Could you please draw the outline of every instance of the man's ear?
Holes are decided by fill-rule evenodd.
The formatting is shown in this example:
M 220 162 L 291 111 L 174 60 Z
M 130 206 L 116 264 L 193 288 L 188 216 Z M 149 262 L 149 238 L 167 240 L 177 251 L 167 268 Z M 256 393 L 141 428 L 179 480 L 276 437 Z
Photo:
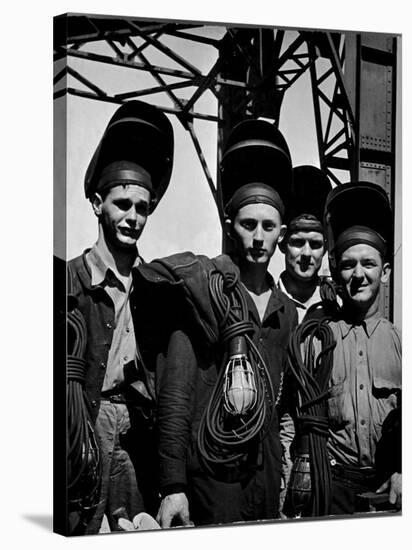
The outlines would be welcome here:
M 228 218 L 226 218 L 224 222 L 224 232 L 226 236 L 232 240 L 233 240 L 232 229 L 233 227 L 232 220 Z
M 284 253 L 285 253 L 286 247 L 286 240 L 287 226 L 284 224 L 282 224 L 278 240 L 278 246 L 281 252 Z
M 95 193 L 90 199 L 94 213 L 98 217 L 101 215 L 103 200 L 100 194 L 99 193 Z
M 391 267 L 389 263 L 387 262 L 383 264 L 381 276 L 381 282 L 384 284 L 388 282 L 390 277 L 391 271 Z

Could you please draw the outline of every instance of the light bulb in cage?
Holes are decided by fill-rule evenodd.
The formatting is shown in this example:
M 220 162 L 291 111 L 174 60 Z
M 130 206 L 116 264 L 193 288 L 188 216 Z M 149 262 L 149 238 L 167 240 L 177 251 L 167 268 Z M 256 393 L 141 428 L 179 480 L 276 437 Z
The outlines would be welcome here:
M 229 346 L 229 360 L 225 369 L 223 390 L 224 394 L 224 405 L 226 410 L 233 415 L 243 415 L 250 411 L 255 406 L 257 398 L 257 393 L 255 379 L 255 375 L 247 356 L 247 348 L 245 339 L 242 335 L 231 339 Z

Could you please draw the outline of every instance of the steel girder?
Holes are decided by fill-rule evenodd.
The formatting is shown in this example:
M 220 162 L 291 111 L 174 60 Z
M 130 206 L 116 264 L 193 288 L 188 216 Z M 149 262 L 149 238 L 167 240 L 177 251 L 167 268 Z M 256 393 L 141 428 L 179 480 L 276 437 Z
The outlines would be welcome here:
M 282 101 L 287 90 L 308 70 L 310 74 L 320 166 L 336 185 L 361 178 L 381 183 L 394 203 L 395 159 L 396 37 L 384 35 L 247 27 L 223 26 L 219 38 L 208 34 L 208 27 L 200 23 L 176 23 L 168 21 L 151 21 L 134 18 L 69 14 L 55 18 L 54 53 L 56 63 L 55 98 L 70 94 L 88 99 L 119 104 L 134 98 L 148 99 L 159 93 L 169 98 L 170 106 L 158 105 L 165 112 L 175 116 L 189 133 L 222 221 L 223 213 L 218 173 L 211 174 L 196 128 L 196 120 L 204 120 L 217 124 L 218 164 L 229 130 L 239 121 L 247 117 L 263 116 L 278 124 Z M 108 90 L 72 64 L 70 60 L 83 60 L 84 64 L 108 65 L 130 71 L 130 90 Z M 209 55 L 214 61 L 208 70 L 202 70 L 191 58 L 192 45 L 197 44 L 209 49 Z M 143 72 L 151 75 L 154 85 L 135 87 L 134 74 Z M 207 91 L 215 97 L 215 106 L 209 113 L 199 107 L 201 99 Z M 386 316 L 391 316 L 390 290 L 386 292 L 384 309 Z M 152 50 L 158 52 L 165 62 L 153 63 L 148 55 Z M 170 46 L 170 36 L 184 46 L 178 50 Z M 96 44 L 105 46 L 105 52 L 96 51 Z

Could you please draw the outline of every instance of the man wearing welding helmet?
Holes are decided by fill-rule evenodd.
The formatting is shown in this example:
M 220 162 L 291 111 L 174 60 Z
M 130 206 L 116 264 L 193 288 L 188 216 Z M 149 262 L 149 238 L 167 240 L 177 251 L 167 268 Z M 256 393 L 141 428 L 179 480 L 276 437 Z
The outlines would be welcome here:
M 294 168 L 291 198 L 286 220 L 287 224 L 287 231 L 278 246 L 285 256 L 285 269 L 280 275 L 278 283 L 279 289 L 293 301 L 297 309 L 299 324 L 308 316 L 315 316 L 319 317 L 325 314 L 321 301 L 319 271 L 321 270 L 323 258 L 326 251 L 323 222 L 323 211 L 327 195 L 331 188 L 330 182 L 325 173 L 315 166 L 303 165 Z M 291 446 L 295 433 L 293 420 L 289 414 L 284 414 L 280 421 L 281 442 L 283 450 L 283 467 L 281 501 L 284 500 L 292 466 L 292 461 L 290 455 Z
M 333 355 L 333 366 L 328 403 L 330 430 L 328 445 L 332 475 L 332 514 L 342 514 L 363 511 L 380 499 L 377 495 L 387 491 L 390 505 L 401 508 L 400 404 L 401 390 L 401 341 L 399 332 L 380 312 L 381 287 L 389 280 L 393 238 L 391 209 L 385 191 L 377 185 L 365 182 L 357 182 L 336 187 L 328 196 L 325 212 L 331 269 L 341 289 L 342 307 L 340 319 L 331 323 L 336 345 Z
M 320 305 L 321 300 L 319 287 L 320 283 L 319 271 L 321 270 L 325 249 L 324 229 L 322 221 L 324 204 L 331 187 L 328 177 L 318 168 L 308 165 L 304 165 L 293 168 L 293 181 L 292 194 L 287 219 L 287 232 L 278 246 L 285 256 L 285 269 L 279 277 L 279 288 L 295 302 L 300 322 L 302 322 L 308 310 Z
M 175 263 L 174 272 L 185 273 L 185 286 L 191 290 L 191 308 L 196 302 L 198 315 L 184 319 L 185 304 L 182 299 L 172 307 L 176 326 L 158 360 L 158 413 L 161 505 L 157 517 L 162 527 L 178 524 L 191 525 L 220 524 L 277 517 L 281 468 L 281 451 L 278 432 L 277 406 L 281 395 L 288 337 L 297 320 L 295 306 L 277 288 L 268 272 L 269 262 L 284 231 L 284 199 L 290 191 L 292 170 L 289 151 L 282 135 L 270 122 L 259 120 L 246 120 L 234 128 L 227 141 L 222 162 L 222 192 L 226 215 L 225 229 L 229 239 L 227 245 L 229 254 L 211 260 L 191 255 L 189 263 L 182 254 Z M 199 336 L 196 326 L 205 323 L 205 318 L 213 318 L 209 325 L 218 331 L 206 330 Z M 165 275 L 168 265 L 164 261 L 158 264 L 159 280 Z M 234 295 L 236 304 L 221 313 L 221 304 L 227 304 Z M 233 352 L 226 352 L 233 342 L 241 342 Z M 232 315 L 240 322 L 226 326 Z M 209 315 L 211 301 L 219 306 Z M 179 284 L 173 283 L 176 293 L 183 284 L 180 278 Z M 221 286 L 209 284 L 215 280 L 224 282 Z M 250 362 L 246 361 L 245 341 Z M 233 433 L 240 435 L 233 442 Z M 240 450 L 232 453 L 234 445 Z
M 68 265 L 69 290 L 86 323 L 86 369 L 84 385 L 100 448 L 102 464 L 100 500 L 86 531 L 89 535 L 99 532 L 103 516 L 107 517 L 111 529 L 117 529 L 116 510 L 123 508 L 130 519 L 145 508 L 141 492 L 143 485 L 138 486 L 132 456 L 136 464 L 141 463 L 150 443 L 149 428 L 146 418 L 151 403 L 136 342 L 129 297 L 132 290 L 132 269 L 142 262 L 137 249 L 137 242 L 145 226 L 148 216 L 152 213 L 167 187 L 171 175 L 173 152 L 173 129 L 166 116 L 151 105 L 138 101 L 130 101 L 119 107 L 110 120 L 88 168 L 85 179 L 85 193 L 98 220 L 98 241 L 80 256 L 70 261 Z M 146 480 L 153 485 L 155 480 Z

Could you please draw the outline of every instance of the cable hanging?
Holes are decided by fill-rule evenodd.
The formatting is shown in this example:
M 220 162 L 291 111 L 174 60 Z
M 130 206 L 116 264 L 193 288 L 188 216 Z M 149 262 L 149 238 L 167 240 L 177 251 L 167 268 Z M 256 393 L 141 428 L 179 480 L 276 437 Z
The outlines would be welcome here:
M 93 426 L 91 422 L 84 387 L 86 364 L 84 358 L 86 346 L 86 328 L 84 318 L 77 308 L 67 313 L 68 341 L 67 372 L 67 436 L 68 491 L 69 511 L 77 511 L 80 515 L 80 519 L 75 529 L 79 534 L 83 531 L 90 520 L 98 503 L 101 481 L 101 460 L 100 451 Z
M 331 500 L 331 474 L 327 448 L 327 441 L 329 430 L 327 403 L 329 392 L 329 383 L 333 365 L 333 351 L 336 346 L 327 316 L 320 319 L 309 319 L 296 328 L 290 339 L 288 350 L 289 368 L 296 384 L 298 401 L 296 420 L 296 435 L 298 439 L 295 458 L 288 487 L 285 505 L 286 513 L 297 516 L 316 516 L 329 515 Z M 333 297 L 334 290 L 332 285 L 328 285 L 324 293 L 328 293 L 328 297 Z
M 207 469 L 212 472 L 216 466 L 237 466 L 247 459 L 251 443 L 263 439 L 272 422 L 275 407 L 279 402 L 282 386 L 283 376 L 276 400 L 272 383 L 266 364 L 252 340 L 253 326 L 249 320 L 247 304 L 237 275 L 215 272 L 210 274 L 209 289 L 213 308 L 219 323 L 221 341 L 225 348 L 217 380 L 207 407 L 201 420 L 198 435 L 198 449 Z

